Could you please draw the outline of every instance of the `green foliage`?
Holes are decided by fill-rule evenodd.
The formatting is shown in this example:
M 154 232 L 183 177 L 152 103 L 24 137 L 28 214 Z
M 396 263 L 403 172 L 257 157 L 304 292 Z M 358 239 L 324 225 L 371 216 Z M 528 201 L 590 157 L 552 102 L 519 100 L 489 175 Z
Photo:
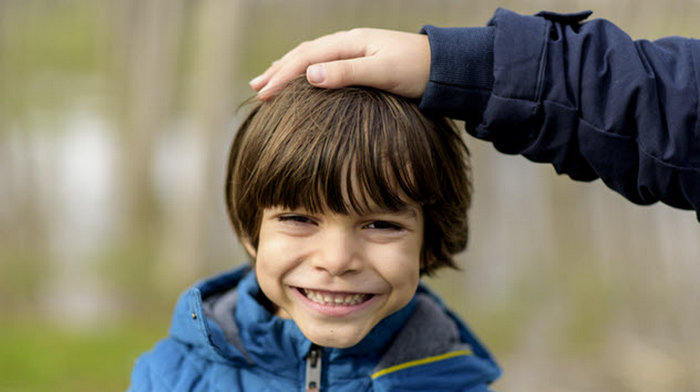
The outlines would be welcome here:
M 128 385 L 132 366 L 139 354 L 151 348 L 158 338 L 164 337 L 167 319 L 114 324 L 97 332 L 80 333 L 64 331 L 51 324 L 38 322 L 34 320 L 16 320 L 11 324 L 4 321 L 0 327 L 0 391 L 6 392 L 15 391 L 31 392 L 48 391 L 54 392 L 111 391 L 124 391 Z

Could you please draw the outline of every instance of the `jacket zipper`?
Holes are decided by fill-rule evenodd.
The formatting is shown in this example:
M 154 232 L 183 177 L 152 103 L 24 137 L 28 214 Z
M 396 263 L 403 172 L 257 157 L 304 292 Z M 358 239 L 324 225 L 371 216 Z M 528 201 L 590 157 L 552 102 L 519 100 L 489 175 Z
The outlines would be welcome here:
M 305 388 L 306 392 L 320 392 L 321 378 L 321 370 L 322 348 L 313 343 L 306 358 L 306 373 Z

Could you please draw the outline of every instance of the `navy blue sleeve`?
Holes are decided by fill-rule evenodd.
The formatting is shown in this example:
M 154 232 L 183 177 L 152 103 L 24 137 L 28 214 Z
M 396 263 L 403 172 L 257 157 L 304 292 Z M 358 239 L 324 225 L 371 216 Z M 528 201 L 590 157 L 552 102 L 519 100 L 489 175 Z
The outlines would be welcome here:
M 431 76 L 421 103 L 421 108 L 466 121 L 467 132 L 478 138 L 492 142 L 499 151 L 511 154 L 521 154 L 534 161 L 551 163 L 558 173 L 564 173 L 577 180 L 589 181 L 600 178 L 610 187 L 635 203 L 650 204 L 659 201 L 678 208 L 695 209 L 700 221 L 700 78 L 700 40 L 671 37 L 652 42 L 644 40 L 635 41 L 610 22 L 600 19 L 584 22 L 591 12 L 566 15 L 544 12 L 534 16 L 524 16 L 499 8 L 488 27 L 473 29 L 442 29 L 425 26 L 431 45 Z

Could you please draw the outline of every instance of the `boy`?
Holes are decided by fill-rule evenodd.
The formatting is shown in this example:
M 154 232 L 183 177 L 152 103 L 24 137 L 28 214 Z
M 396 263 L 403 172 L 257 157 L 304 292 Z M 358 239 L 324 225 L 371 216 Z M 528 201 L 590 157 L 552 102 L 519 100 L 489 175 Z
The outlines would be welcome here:
M 132 375 L 132 391 L 237 391 L 397 391 L 482 391 L 501 373 L 494 360 L 470 330 L 427 289 L 419 284 L 419 277 L 444 266 L 455 267 L 452 256 L 466 247 L 471 185 L 469 178 L 468 152 L 452 123 L 442 118 L 425 116 L 410 102 L 389 94 L 364 88 L 325 90 L 312 87 L 302 79 L 295 79 L 272 101 L 257 104 L 243 123 L 233 140 L 228 165 L 226 196 L 228 211 L 235 230 L 253 260 L 252 265 L 201 283 L 184 294 L 177 305 L 169 337 L 138 361 Z

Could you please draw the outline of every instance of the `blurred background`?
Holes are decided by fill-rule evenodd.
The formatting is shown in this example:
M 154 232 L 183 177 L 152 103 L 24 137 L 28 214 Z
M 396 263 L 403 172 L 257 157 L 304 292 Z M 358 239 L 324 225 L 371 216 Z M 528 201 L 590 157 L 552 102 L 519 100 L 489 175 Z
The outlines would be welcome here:
M 253 94 L 246 82 L 297 43 L 337 30 L 365 26 L 417 31 L 426 23 L 442 26 L 482 26 L 498 5 L 526 14 L 544 9 L 568 12 L 592 8 L 595 17 L 610 18 L 634 37 L 652 39 L 668 35 L 700 36 L 700 0 L 589 0 L 465 1 L 391 0 L 352 1 L 210 0 L 0 0 L 0 308 L 0 391 L 125 391 L 134 359 L 167 333 L 171 311 L 178 294 L 196 280 L 245 262 L 245 255 L 228 224 L 223 201 L 224 167 L 228 145 L 244 111 L 236 111 L 237 104 Z M 493 389 L 504 391 L 699 391 L 700 385 L 700 228 L 694 213 L 663 206 L 635 207 L 598 182 L 582 184 L 556 175 L 551 167 L 496 153 L 490 145 L 468 138 L 475 170 L 475 190 L 470 248 L 459 258 L 463 271 L 443 271 L 430 282 L 486 342 L 506 370 Z

